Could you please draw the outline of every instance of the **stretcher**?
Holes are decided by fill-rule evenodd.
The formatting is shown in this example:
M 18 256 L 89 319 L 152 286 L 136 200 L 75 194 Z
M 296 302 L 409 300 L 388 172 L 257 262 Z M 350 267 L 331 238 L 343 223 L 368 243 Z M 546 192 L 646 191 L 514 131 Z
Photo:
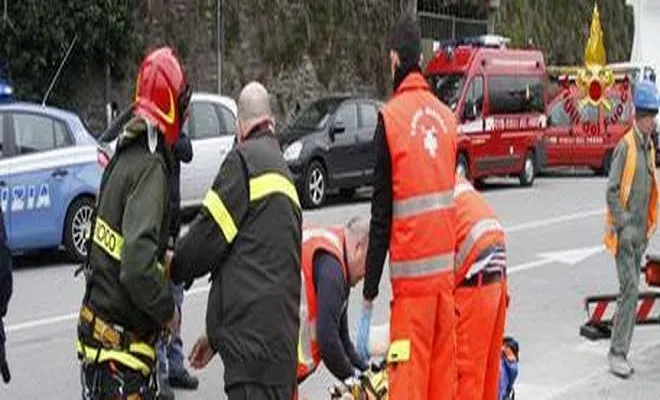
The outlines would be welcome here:
M 390 351 L 389 324 L 384 324 L 371 327 L 368 344 L 368 351 L 374 361 L 370 365 L 370 369 L 366 371 L 356 379 L 349 383 L 339 383 L 330 388 L 330 398 L 334 400 L 388 400 L 387 390 L 388 386 L 387 373 L 387 356 Z
M 369 370 L 363 373 L 351 384 L 344 383 L 333 386 L 330 390 L 330 398 L 334 400 L 388 400 L 388 383 L 387 376 L 386 359 L 383 358 L 380 362 L 372 364 Z
M 388 400 L 388 382 L 387 367 L 389 363 L 408 359 L 410 348 L 404 341 L 389 342 L 389 325 L 382 325 L 377 327 L 372 327 L 368 348 L 375 362 L 371 363 L 370 368 L 351 382 L 338 383 L 329 389 L 331 400 Z M 506 337 L 503 341 L 502 357 L 517 365 L 519 360 L 519 344 L 514 338 Z M 517 375 L 517 371 L 515 376 L 511 377 L 511 381 L 507 383 L 509 392 L 500 400 L 515 400 L 515 392 L 513 388 Z M 398 347 L 397 344 L 404 344 Z
M 592 341 L 610 338 L 618 294 L 608 294 L 587 297 L 585 300 L 585 308 L 587 315 L 587 320 L 580 328 L 580 335 Z M 655 325 L 660 324 L 660 304 L 657 308 L 655 303 L 660 303 L 660 292 L 657 288 L 660 288 L 660 254 L 646 255 L 646 262 L 642 269 L 642 272 L 649 289 L 639 293 L 638 298 L 636 322 L 637 325 Z

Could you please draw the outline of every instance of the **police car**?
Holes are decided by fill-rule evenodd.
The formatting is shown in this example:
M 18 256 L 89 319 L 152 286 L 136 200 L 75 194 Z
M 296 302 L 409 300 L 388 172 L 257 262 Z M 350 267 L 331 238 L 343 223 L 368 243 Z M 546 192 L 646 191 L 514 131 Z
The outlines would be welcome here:
M 73 259 L 80 262 L 86 255 L 86 240 L 103 169 L 107 164 L 108 158 L 88 131 L 79 117 L 70 112 L 51 107 L 25 103 L 0 104 L 0 199 L 10 250 L 15 254 L 30 250 L 56 248 L 62 244 Z

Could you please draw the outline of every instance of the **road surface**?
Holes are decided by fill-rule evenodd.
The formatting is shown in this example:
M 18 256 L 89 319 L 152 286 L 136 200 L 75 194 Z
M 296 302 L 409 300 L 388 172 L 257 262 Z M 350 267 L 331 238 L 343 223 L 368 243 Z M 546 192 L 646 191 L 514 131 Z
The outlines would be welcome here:
M 565 175 L 538 179 L 533 188 L 521 189 L 515 181 L 496 181 L 485 188 L 484 193 L 498 213 L 507 233 L 511 301 L 506 332 L 520 340 L 522 357 L 516 399 L 657 399 L 660 391 L 660 328 L 647 327 L 636 330 L 631 358 L 638 372 L 626 382 L 609 375 L 606 366 L 607 341 L 589 342 L 578 336 L 578 330 L 585 317 L 582 300 L 586 295 L 617 290 L 614 262 L 602 249 L 605 178 Z M 74 267 L 61 255 L 45 254 L 18 259 L 15 274 L 15 290 L 6 324 L 8 328 L 8 352 L 13 374 L 12 386 L 0 388 L 0 397 L 10 399 L 64 399 L 79 398 L 79 376 L 74 348 L 76 315 L 82 295 L 83 282 L 72 278 Z M 183 339 L 187 351 L 203 329 L 208 281 L 197 281 L 185 299 L 183 315 Z M 319 211 L 305 212 L 305 220 L 322 225 L 340 224 L 354 214 L 368 214 L 370 206 L 366 197 L 348 203 L 339 201 Z M 221 361 L 217 357 L 207 369 L 198 373 L 201 382 L 198 392 L 177 391 L 177 399 L 224 398 Z M 324 399 L 333 379 L 322 369 L 301 386 L 301 393 L 311 399 Z M 374 323 L 381 324 L 388 320 L 389 284 L 385 276 L 381 284 L 381 294 L 377 300 Z M 352 326 L 358 317 L 361 286 L 355 287 L 349 310 Z M 650 248 L 660 248 L 660 242 L 654 238 Z

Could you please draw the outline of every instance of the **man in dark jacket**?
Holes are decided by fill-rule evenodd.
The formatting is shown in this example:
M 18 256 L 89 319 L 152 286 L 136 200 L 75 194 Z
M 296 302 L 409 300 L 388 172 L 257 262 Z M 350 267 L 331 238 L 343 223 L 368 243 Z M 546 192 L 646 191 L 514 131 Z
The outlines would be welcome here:
M 229 400 L 259 399 L 288 400 L 292 398 L 296 384 L 297 352 L 301 287 L 300 271 L 302 215 L 297 194 L 274 132 L 267 91 L 261 84 L 255 82 L 247 85 L 241 93 L 238 104 L 238 124 L 239 144 L 228 153 L 199 214 L 191 225 L 189 232 L 177 244 L 172 265 L 172 281 L 189 282 L 210 272 L 212 281 L 206 319 L 206 332 L 193 347 L 190 357 L 192 368 L 204 368 L 217 352 L 221 356 L 225 369 L 225 389 Z
M 169 205 L 167 183 L 173 148 L 187 114 L 190 92 L 183 70 L 172 49 L 166 47 L 153 50 L 144 60 L 139 71 L 133 115 L 117 144 L 117 150 L 103 174 L 96 210 L 96 218 L 92 222 L 91 242 L 86 268 L 87 286 L 80 311 L 77 348 L 82 370 L 83 399 L 154 398 L 155 384 L 156 340 L 164 329 L 172 331 L 177 324 L 178 312 L 175 306 L 168 278 L 168 269 L 171 256 L 166 253 L 169 233 L 168 209 Z
M 3 319 L 6 315 L 9 301 L 11 297 L 13 284 L 12 277 L 12 263 L 11 254 L 7 245 L 7 240 L 3 214 L 0 208 L 0 373 L 5 383 L 9 383 L 10 379 L 10 374 L 8 364 L 6 358 L 5 345 L 6 337 L 3 323 Z
M 180 333 L 181 321 L 180 317 L 178 325 L 172 333 L 168 344 L 163 341 L 159 342 L 158 348 L 160 396 L 162 400 L 174 399 L 174 394 L 170 387 L 196 390 L 199 383 L 197 378 L 189 374 L 184 365 L 183 345 Z M 180 162 L 189 163 L 193 157 L 193 148 L 189 138 L 183 130 L 174 146 L 169 183 L 169 213 L 170 217 L 168 246 L 172 251 L 179 235 L 181 223 L 180 200 Z M 184 294 L 183 284 L 176 285 L 172 283 L 172 291 L 177 309 L 181 317 Z

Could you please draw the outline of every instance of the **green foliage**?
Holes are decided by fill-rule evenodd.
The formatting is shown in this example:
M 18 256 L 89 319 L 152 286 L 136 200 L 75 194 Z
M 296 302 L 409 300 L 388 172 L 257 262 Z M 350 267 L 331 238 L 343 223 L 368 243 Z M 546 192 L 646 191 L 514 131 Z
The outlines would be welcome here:
M 497 32 L 511 38 L 514 46 L 526 45 L 529 39 L 544 51 L 548 64 L 568 65 L 582 65 L 584 56 L 584 50 L 587 42 L 594 4 L 593 0 L 509 0 L 502 2 L 501 14 L 496 28 Z M 632 9 L 626 6 L 625 1 L 599 0 L 598 4 L 602 28 L 604 32 L 605 44 L 608 62 L 627 61 L 630 56 L 634 29 Z
M 77 33 L 78 40 L 49 99 L 49 103 L 64 105 L 72 105 L 71 94 L 83 87 L 86 79 L 103 73 L 107 61 L 110 65 L 114 80 L 123 79 L 127 60 L 130 60 L 134 51 L 132 7 L 130 0 L 68 0 L 64 1 L 30 0 L 8 2 L 8 13 L 15 29 L 6 24 L 0 24 L 0 57 L 8 64 L 8 68 L 19 98 L 40 101 L 45 93 L 69 45 Z

